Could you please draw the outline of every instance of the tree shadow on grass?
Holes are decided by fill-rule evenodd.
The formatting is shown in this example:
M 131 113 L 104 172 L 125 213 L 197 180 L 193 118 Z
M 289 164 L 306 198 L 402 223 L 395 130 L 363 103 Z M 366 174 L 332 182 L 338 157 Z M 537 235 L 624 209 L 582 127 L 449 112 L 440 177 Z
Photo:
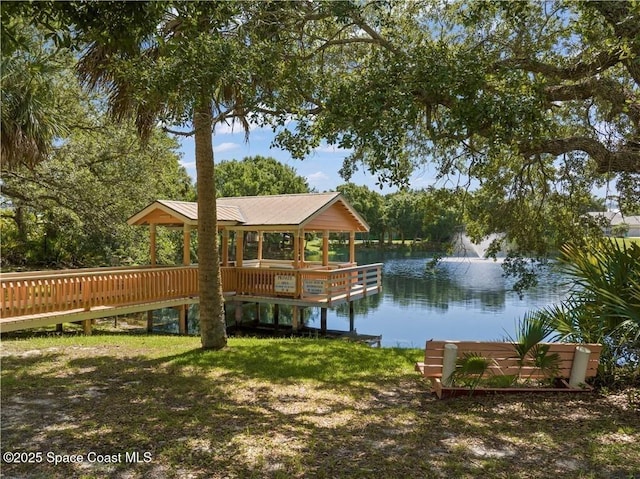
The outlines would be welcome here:
M 338 384 L 351 384 L 361 382 L 374 382 L 398 376 L 399 373 L 413 375 L 413 366 L 418 356 L 414 350 L 404 349 L 376 349 L 363 345 L 339 341 L 327 342 L 328 340 L 287 340 L 283 341 L 256 341 L 249 344 L 234 345 L 221 351 L 205 351 L 198 348 L 170 358 L 164 358 L 169 367 L 180 369 L 186 367 L 205 370 L 215 367 L 223 368 L 228 375 L 240 378 L 251 378 L 282 382 L 308 380 Z
M 120 461 L 112 464 L 86 461 L 81 464 L 3 464 L 3 474 L 9 477 L 73 478 L 78 477 L 118 478 L 169 477 L 217 478 L 340 477 L 549 477 L 631 477 L 639 465 L 637 416 L 617 404 L 588 395 L 579 398 L 556 395 L 474 398 L 438 401 L 427 396 L 427 383 L 405 371 L 415 359 L 415 351 L 371 349 L 352 344 L 332 344 L 322 348 L 323 343 L 296 340 L 240 343 L 224 351 L 189 350 L 185 352 L 153 358 L 135 353 L 122 354 L 116 346 L 108 355 L 95 351 L 57 352 L 37 357 L 12 356 L 3 361 L 2 418 L 3 451 L 43 451 L 58 454 L 122 454 Z M 151 462 L 125 463 L 126 452 L 151 453 Z
M 431 455 L 441 458 L 443 470 L 452 477 L 491 477 L 495 471 L 510 471 L 509 477 L 624 478 L 637 477 L 640 470 L 640 426 L 637 413 L 625 406 L 624 400 L 598 396 L 594 394 L 572 395 L 557 393 L 541 393 L 543 394 L 491 396 L 480 398 L 462 398 L 434 403 L 429 409 L 441 417 L 440 427 L 449 433 L 432 445 Z M 433 439 L 433 431 L 423 425 L 413 430 L 413 441 L 424 442 Z

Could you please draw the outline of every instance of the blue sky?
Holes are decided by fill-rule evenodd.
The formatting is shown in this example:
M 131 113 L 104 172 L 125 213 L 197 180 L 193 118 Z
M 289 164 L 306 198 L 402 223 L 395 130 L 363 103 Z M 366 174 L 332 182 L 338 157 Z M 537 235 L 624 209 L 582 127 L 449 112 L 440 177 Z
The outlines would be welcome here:
M 292 159 L 290 153 L 278 148 L 270 148 L 274 135 L 270 128 L 252 128 L 247 143 L 241 127 L 237 126 L 233 129 L 226 125 L 219 125 L 213 137 L 215 163 L 235 159 L 240 160 L 248 156 L 270 156 L 281 162 L 294 168 L 298 175 L 305 177 L 310 187 L 319 192 L 334 191 L 337 186 L 345 182 L 338 173 L 342 165 L 343 160 L 350 152 L 324 144 L 319 147 L 305 160 Z M 410 188 L 421 189 L 433 185 L 437 187 L 445 186 L 443 181 L 435 181 L 435 169 L 433 165 L 426 164 L 410 178 Z M 177 137 L 181 145 L 182 163 L 192 178 L 196 181 L 194 142 L 194 137 Z M 383 194 L 395 192 L 399 188 L 386 186 L 380 189 L 374 176 L 360 170 L 350 179 L 353 183 L 366 186 Z M 594 189 L 593 193 L 598 197 L 605 197 L 616 193 L 614 184 L 610 182 L 603 187 Z
M 270 128 L 253 128 L 250 132 L 249 141 L 245 143 L 245 136 L 241 127 L 237 126 L 233 129 L 226 125 L 219 125 L 213 137 L 214 149 L 214 156 L 216 164 L 225 160 L 241 159 L 248 156 L 270 156 L 281 162 L 295 168 L 297 174 L 306 178 L 310 187 L 314 188 L 319 192 L 335 190 L 337 186 L 345 182 L 338 173 L 342 165 L 343 159 L 348 155 L 347 151 L 325 145 L 318 148 L 305 160 L 294 160 L 289 153 L 278 148 L 269 148 L 274 136 Z M 177 141 L 181 142 L 182 163 L 194 180 L 196 180 L 194 142 L 193 137 L 179 137 Z M 386 194 L 397 190 L 397 188 L 385 187 L 380 190 L 374 177 L 359 170 L 350 181 Z M 415 173 L 410 180 L 411 187 L 418 189 L 434 184 L 433 169 L 427 166 L 421 171 Z

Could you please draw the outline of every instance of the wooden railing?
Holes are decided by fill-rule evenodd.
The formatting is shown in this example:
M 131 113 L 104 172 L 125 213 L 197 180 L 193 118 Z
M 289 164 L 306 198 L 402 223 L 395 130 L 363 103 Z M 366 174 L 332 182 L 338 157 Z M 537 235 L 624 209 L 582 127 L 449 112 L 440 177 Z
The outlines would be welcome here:
M 382 287 L 382 263 L 352 267 L 329 271 L 330 272 L 327 282 L 327 295 L 333 297 L 342 294 L 346 294 L 347 301 L 354 294 L 362 294 L 366 295 L 369 291 L 375 290 L 375 292 L 379 292 Z
M 119 268 L 20 273 L 3 274 L 0 283 L 0 309 L 4 318 L 42 313 L 65 311 L 80 309 L 88 310 L 96 306 L 108 306 L 159 301 L 169 299 L 193 296 L 198 294 L 198 273 L 197 266 L 181 266 L 183 267 Z
M 3 318 L 14 317 L 45 313 L 78 310 L 88 311 L 95 307 L 149 303 L 181 298 L 190 298 L 198 295 L 198 266 L 161 267 L 108 268 L 3 274 L 0 280 L 0 313 Z M 242 267 L 221 267 L 223 292 L 241 295 L 319 300 L 341 297 L 348 300 L 353 295 L 363 295 L 379 291 L 381 287 L 381 264 L 368 265 L 334 269 L 330 266 L 309 267 L 301 269 Z
M 236 279 L 235 290 L 237 294 L 276 297 L 305 298 L 330 298 L 345 294 L 348 300 L 353 293 L 361 295 L 374 290 L 379 291 L 382 283 L 381 276 L 382 263 L 336 269 L 325 267 L 297 269 L 298 270 L 274 268 L 266 269 L 252 267 L 242 268 L 236 268 Z

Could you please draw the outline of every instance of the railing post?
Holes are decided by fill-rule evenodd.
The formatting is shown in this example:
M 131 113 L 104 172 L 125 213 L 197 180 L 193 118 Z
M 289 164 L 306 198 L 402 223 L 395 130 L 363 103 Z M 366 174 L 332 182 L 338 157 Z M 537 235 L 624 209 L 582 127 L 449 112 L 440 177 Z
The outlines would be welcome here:
M 5 283 L 1 283 L 0 286 L 0 316 L 4 317 L 7 313 L 9 309 L 5 292 Z
M 581 387 L 579 386 L 585 383 L 586 373 L 591 352 L 589 349 L 583 346 L 576 346 L 569 382 L 570 387 L 575 388 Z
M 83 307 L 85 311 L 89 311 L 91 308 L 91 302 L 90 304 L 91 298 L 91 277 L 87 277 L 81 284 L 82 290 L 83 303 Z
M 452 382 L 452 375 L 456 369 L 457 357 L 457 345 L 450 343 L 444 345 L 443 361 L 442 374 L 442 384 L 445 386 L 450 386 Z

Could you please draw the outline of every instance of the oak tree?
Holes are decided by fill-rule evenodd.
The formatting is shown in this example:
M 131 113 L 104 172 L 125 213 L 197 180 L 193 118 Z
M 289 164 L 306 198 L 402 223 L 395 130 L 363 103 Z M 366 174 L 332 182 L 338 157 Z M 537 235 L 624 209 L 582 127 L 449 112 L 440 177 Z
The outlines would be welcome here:
M 501 231 L 521 253 L 544 254 L 567 239 L 585 235 L 581 215 L 595 187 L 619 196 L 621 208 L 631 210 L 640 197 L 640 96 L 640 4 L 632 1 L 608 2 L 464 2 L 341 2 L 341 11 L 332 27 L 308 24 L 305 48 L 309 57 L 323 57 L 315 71 L 319 79 L 312 95 L 319 112 L 313 117 L 299 115 L 294 127 L 281 132 L 277 142 L 301 157 L 322 138 L 351 152 L 341 169 L 346 179 L 360 167 L 378 176 L 379 183 L 405 185 L 415 168 L 427 162 L 436 165 L 437 178 L 474 193 L 465 204 L 476 238 Z

